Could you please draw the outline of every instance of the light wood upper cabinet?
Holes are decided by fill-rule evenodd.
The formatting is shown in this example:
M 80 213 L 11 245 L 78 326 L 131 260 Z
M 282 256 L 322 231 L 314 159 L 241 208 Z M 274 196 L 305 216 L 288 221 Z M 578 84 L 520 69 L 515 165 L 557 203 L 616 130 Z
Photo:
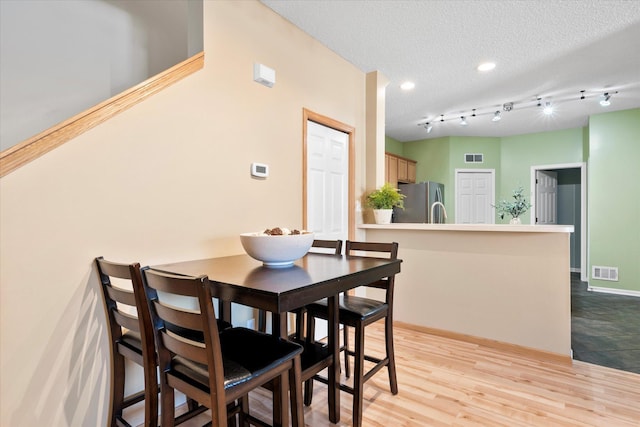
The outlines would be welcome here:
M 413 161 L 408 161 L 407 166 L 407 181 L 410 183 L 415 183 L 416 181 L 416 170 L 417 162 Z
M 388 182 L 392 187 L 397 188 L 398 180 L 398 166 L 396 157 L 387 153 L 385 155 L 385 182 Z
M 416 168 L 417 162 L 413 160 L 405 158 L 389 153 L 385 153 L 385 164 L 386 168 L 385 173 L 385 180 L 390 183 L 393 187 L 397 187 L 398 183 L 416 183 Z

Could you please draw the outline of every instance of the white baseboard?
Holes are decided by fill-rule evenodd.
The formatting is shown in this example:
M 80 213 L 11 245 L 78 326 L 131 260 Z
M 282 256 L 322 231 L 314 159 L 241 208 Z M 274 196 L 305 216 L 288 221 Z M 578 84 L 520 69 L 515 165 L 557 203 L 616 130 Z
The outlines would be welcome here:
M 590 291 L 604 293 L 636 297 L 640 297 L 640 291 L 620 289 L 613 288 L 597 287 L 592 286 L 588 285 L 587 290 Z

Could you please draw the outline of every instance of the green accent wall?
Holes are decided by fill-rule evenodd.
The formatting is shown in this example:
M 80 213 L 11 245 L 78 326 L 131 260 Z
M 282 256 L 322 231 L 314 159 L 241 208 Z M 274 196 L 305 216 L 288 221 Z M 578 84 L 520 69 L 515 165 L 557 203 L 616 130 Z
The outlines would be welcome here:
M 591 116 L 589 126 L 588 209 L 589 237 L 589 274 L 591 286 L 629 290 L 640 292 L 640 108 Z M 591 271 L 593 265 L 619 268 L 619 282 L 591 279 Z
M 455 196 L 456 178 L 455 173 L 456 169 L 495 169 L 495 175 L 496 193 L 498 191 L 500 180 L 501 161 L 500 148 L 500 138 L 476 137 L 450 137 L 449 162 L 449 176 L 448 181 L 450 185 L 445 186 L 445 201 L 450 202 L 446 204 L 447 212 L 452 223 L 455 219 Z M 483 163 L 465 163 L 465 153 L 479 153 L 483 154 Z
M 445 183 L 445 203 L 449 218 L 455 218 L 455 169 L 496 169 L 496 200 L 510 197 L 513 190 L 520 185 L 530 192 L 531 166 L 538 166 L 587 162 L 588 183 L 581 183 L 587 186 L 588 272 L 590 278 L 593 265 L 619 268 L 619 282 L 590 279 L 591 286 L 640 292 L 640 147 L 640 108 L 591 116 L 588 127 L 499 138 L 465 137 L 448 137 L 400 143 L 392 139 L 386 150 L 417 161 L 417 181 L 430 180 Z M 463 153 L 484 153 L 484 164 L 464 164 Z M 530 210 L 522 218 L 523 223 L 530 223 Z M 509 220 L 496 218 L 496 223 L 505 222 Z
M 582 128 L 505 137 L 501 139 L 500 185 L 496 184 L 496 200 L 508 199 L 516 188 L 522 186 L 525 191 L 531 201 L 531 167 L 545 165 L 569 163 L 579 163 L 584 161 L 585 133 Z M 531 217 L 531 209 L 521 216 L 522 223 L 529 224 Z M 508 222 L 508 217 L 503 220 L 496 219 L 497 223 Z
M 390 137 L 386 136 L 385 137 L 385 151 L 399 156 L 403 156 L 403 143 L 396 140 Z

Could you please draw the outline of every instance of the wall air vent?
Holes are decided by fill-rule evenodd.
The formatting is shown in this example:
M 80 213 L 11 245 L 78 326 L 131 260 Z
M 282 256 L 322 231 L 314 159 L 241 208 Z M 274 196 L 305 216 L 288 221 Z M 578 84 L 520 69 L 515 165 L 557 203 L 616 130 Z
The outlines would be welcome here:
M 481 153 L 467 153 L 464 155 L 465 161 L 465 163 L 483 163 L 483 154 Z
M 618 281 L 618 267 L 592 266 L 592 278 L 595 279 L 613 281 Z

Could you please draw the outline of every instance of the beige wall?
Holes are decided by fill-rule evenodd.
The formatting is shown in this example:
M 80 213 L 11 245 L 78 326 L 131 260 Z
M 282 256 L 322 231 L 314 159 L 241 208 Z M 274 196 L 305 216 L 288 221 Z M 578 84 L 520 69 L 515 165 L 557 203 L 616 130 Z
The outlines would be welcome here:
M 571 353 L 571 337 L 569 232 L 464 231 L 397 229 L 367 229 L 367 239 L 373 241 L 396 240 L 399 244 L 398 257 L 402 259 L 401 273 L 396 276 L 394 319 L 403 322 L 517 345 L 569 357 Z
M 241 253 L 238 233 L 278 225 L 297 227 L 302 224 L 302 107 L 356 127 L 356 197 L 364 188 L 365 75 L 258 2 L 205 1 L 205 68 L 157 95 L 3 178 L 0 182 L 0 278 L 0 389 L 2 426 L 99 426 L 105 423 L 108 398 L 108 355 L 104 315 L 92 261 L 98 254 L 114 260 L 147 264 Z M 276 70 L 277 84 L 271 90 L 252 81 L 253 63 L 258 61 Z M 269 164 L 271 176 L 264 181 L 250 179 L 249 168 L 253 160 Z

